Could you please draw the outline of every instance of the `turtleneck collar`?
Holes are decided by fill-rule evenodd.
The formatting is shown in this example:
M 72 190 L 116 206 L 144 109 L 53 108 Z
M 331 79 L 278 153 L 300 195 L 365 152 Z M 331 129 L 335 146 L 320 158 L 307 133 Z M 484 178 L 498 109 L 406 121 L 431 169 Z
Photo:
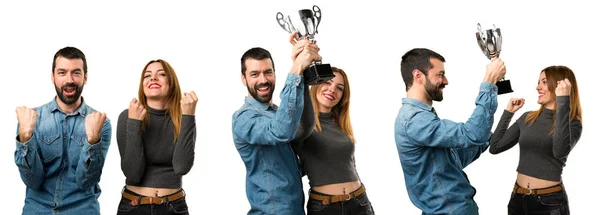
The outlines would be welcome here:
M 152 108 L 149 105 L 147 108 L 148 113 L 152 115 L 163 116 L 167 115 L 167 109 L 161 110 L 156 109 Z
M 554 116 L 554 110 L 548 109 L 544 107 L 542 110 L 542 113 L 540 115 L 541 117 L 548 118 L 553 118 Z

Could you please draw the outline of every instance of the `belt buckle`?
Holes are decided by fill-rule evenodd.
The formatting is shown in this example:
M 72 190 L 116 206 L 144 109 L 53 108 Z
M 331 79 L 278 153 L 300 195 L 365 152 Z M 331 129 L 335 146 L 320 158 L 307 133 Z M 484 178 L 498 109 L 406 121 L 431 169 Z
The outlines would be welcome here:
M 344 201 L 347 201 L 351 199 L 352 197 L 352 195 L 350 194 L 346 195 L 349 197 Z
M 525 188 L 530 192 L 524 195 L 530 195 L 534 192 L 531 191 L 533 190 L 529 188 Z

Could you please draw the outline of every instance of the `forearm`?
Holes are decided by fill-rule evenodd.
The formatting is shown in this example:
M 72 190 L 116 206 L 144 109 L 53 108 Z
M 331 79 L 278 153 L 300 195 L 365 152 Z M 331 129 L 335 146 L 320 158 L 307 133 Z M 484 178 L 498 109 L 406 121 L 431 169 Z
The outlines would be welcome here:
M 299 124 L 299 126 L 296 132 L 294 139 L 294 141 L 301 141 L 307 138 L 312 132 L 316 123 L 315 118 L 315 112 L 313 106 L 311 97 L 309 87 L 305 87 L 304 92 L 304 107 Z
M 127 119 L 126 122 L 124 138 L 123 143 L 119 143 L 119 145 L 124 145 L 124 149 L 121 153 L 121 168 L 128 181 L 139 182 L 143 176 L 145 169 L 145 156 L 142 138 L 142 121 L 133 119 Z
M 495 154 L 500 153 L 509 149 L 515 145 L 519 137 L 519 131 L 518 127 L 508 129 L 511 120 L 514 115 L 515 114 L 505 110 L 504 111 L 493 134 L 491 138 L 490 147 L 490 153 Z M 512 126 L 518 126 L 518 123 L 516 123 Z
M 23 143 L 19 141 L 19 136 L 16 137 L 16 150 L 14 156 L 15 162 L 19 170 L 20 176 L 22 180 L 26 186 L 32 189 L 38 189 L 41 185 L 43 181 L 44 177 L 44 171 L 43 164 L 36 146 L 36 140 L 34 134 L 28 141 Z
M 466 129 L 471 132 L 465 133 L 475 142 L 488 142 L 491 135 L 491 129 L 493 125 L 494 118 L 494 114 L 497 108 L 497 86 L 487 82 L 483 82 L 480 86 L 480 91 L 476 100 L 476 107 L 471 116 L 465 124 Z
M 582 127 L 580 119 L 570 120 L 570 96 L 558 96 L 556 101 L 555 130 L 553 136 L 553 153 L 554 157 L 559 158 L 563 158 L 567 156 L 580 138 Z
M 173 155 L 173 159 L 172 161 L 175 174 L 180 175 L 184 175 L 188 173 L 191 169 L 193 165 L 195 157 L 196 126 L 195 117 L 192 115 L 183 115 L 181 126 L 180 134 L 176 143 Z
M 107 153 L 110 145 L 111 135 L 111 127 L 107 118 L 106 122 L 103 127 L 101 132 L 101 136 L 99 142 L 95 144 L 91 144 L 87 141 L 87 137 L 83 141 L 83 145 L 82 149 L 80 153 L 79 159 L 76 171 L 76 180 L 80 188 L 84 190 L 92 187 L 99 182 Z

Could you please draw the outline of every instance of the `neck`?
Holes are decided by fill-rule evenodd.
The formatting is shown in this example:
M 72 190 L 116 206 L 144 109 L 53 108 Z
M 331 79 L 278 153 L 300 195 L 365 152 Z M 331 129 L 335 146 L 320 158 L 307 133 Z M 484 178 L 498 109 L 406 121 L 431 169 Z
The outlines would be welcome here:
M 332 109 L 333 108 L 329 108 L 322 105 L 319 105 L 319 112 L 324 113 L 330 113 Z
M 551 102 L 546 104 L 543 106 L 547 109 L 554 110 L 556 105 L 556 102 Z
M 413 85 L 407 92 L 407 97 L 410 98 L 415 99 L 422 102 L 427 104 L 430 106 L 432 106 L 432 102 L 431 98 L 427 95 L 425 91 L 418 87 Z
M 167 109 L 167 103 L 161 100 L 155 100 L 147 99 L 147 105 L 152 108 L 158 110 L 163 110 Z
M 55 98 L 55 99 L 60 109 L 65 113 L 70 114 L 72 113 L 81 105 L 82 101 L 81 97 L 79 97 L 75 103 L 68 105 L 70 104 L 66 104 L 59 99 L 57 95 Z

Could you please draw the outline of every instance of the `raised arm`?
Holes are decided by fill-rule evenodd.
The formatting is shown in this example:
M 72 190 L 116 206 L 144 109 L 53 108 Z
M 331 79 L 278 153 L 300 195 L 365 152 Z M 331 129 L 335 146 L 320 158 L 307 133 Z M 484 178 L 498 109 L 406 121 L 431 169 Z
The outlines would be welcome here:
M 16 112 L 18 120 L 16 142 L 16 150 L 14 154 L 14 158 L 22 180 L 26 186 L 32 189 L 38 189 L 44 180 L 44 170 L 42 161 L 39 153 L 38 138 L 40 138 L 34 131 L 36 127 L 36 123 L 39 119 L 37 112 L 34 109 L 25 107 L 17 107 Z M 57 138 L 48 138 L 47 142 L 56 141 Z
M 497 88 L 494 84 L 487 82 L 483 82 L 480 87 L 480 91 L 475 102 L 476 106 L 470 118 L 464 123 L 459 123 L 448 120 L 438 118 L 434 113 L 425 111 L 417 112 L 408 119 L 407 123 L 404 124 L 407 135 L 414 144 L 429 147 L 466 148 L 487 144 L 491 133 L 491 129 L 493 121 L 493 115 L 497 107 Z
M 139 183 L 145 172 L 145 155 L 142 137 L 142 120 L 135 118 L 129 118 L 129 111 L 133 110 L 126 109 L 119 116 L 117 127 L 117 141 L 121 158 L 121 168 L 128 181 L 134 183 Z M 139 107 L 135 105 L 135 112 L 137 113 Z M 130 103 L 130 109 L 132 106 Z M 141 111 L 139 111 L 140 115 Z

